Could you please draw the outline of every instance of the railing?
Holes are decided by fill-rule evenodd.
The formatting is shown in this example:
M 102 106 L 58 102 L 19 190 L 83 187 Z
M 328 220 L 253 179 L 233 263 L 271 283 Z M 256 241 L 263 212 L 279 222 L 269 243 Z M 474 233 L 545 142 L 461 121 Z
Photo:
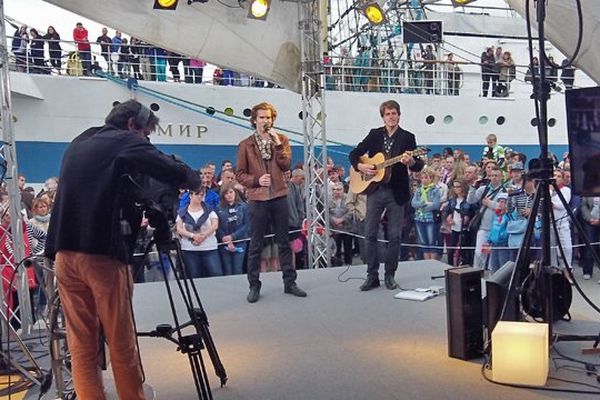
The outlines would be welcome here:
M 52 52 L 45 45 L 43 51 L 32 51 L 30 44 L 26 54 L 19 55 L 11 54 L 11 69 L 28 73 L 79 76 L 92 76 L 94 70 L 99 69 L 124 78 L 133 77 L 139 80 L 181 82 L 196 84 L 251 87 L 275 87 L 277 86 L 258 78 L 228 70 L 175 54 L 163 55 L 157 47 L 140 44 L 120 46 L 128 52 L 102 52 L 100 44 L 91 43 L 91 51 L 77 51 L 77 43 L 70 41 L 59 41 L 63 50 Z M 357 57 L 328 57 L 324 58 L 325 89 L 338 91 L 450 95 L 482 95 L 481 64 L 472 62 L 431 61 L 404 59 L 374 58 L 361 55 Z M 500 82 L 505 89 L 500 97 L 523 96 L 531 94 L 531 86 L 525 79 L 528 69 L 527 65 L 516 65 L 513 81 Z M 491 80 L 489 90 L 490 97 L 497 81 Z M 557 78 L 554 87 L 560 90 L 564 85 Z

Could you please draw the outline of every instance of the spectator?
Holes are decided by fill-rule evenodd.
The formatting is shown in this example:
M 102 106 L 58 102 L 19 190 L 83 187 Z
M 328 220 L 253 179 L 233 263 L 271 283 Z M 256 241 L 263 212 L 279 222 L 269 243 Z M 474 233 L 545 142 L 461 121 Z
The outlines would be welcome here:
M 332 230 L 338 231 L 332 234 L 336 244 L 336 257 L 341 258 L 343 252 L 343 261 L 344 265 L 351 265 L 353 256 L 352 236 L 348 234 L 351 228 L 351 215 L 350 211 L 346 206 L 346 197 L 344 191 L 343 184 L 338 181 L 331 186 L 332 194 L 329 205 L 330 226 Z
M 90 43 L 88 37 L 88 32 L 86 28 L 84 28 L 82 23 L 79 21 L 73 31 L 73 39 L 77 44 L 78 53 L 82 63 L 83 72 L 86 76 L 90 74 L 91 60 L 91 48 Z
M 446 60 L 447 78 L 448 94 L 451 95 L 458 96 L 462 75 L 462 70 L 453 59 L 453 53 L 449 53 Z
M 138 80 L 143 80 L 144 78 L 140 70 L 141 57 L 143 51 L 140 40 L 136 38 L 132 37 L 130 44 L 130 57 L 129 61 L 131 66 L 133 70 L 133 76 Z
M 306 217 L 306 213 L 302 190 L 303 190 L 303 179 L 298 179 L 304 176 L 303 170 L 299 169 L 292 172 L 288 171 L 284 174 L 288 188 L 288 194 L 287 198 L 289 213 L 288 223 L 289 231 L 288 237 L 292 251 L 292 265 L 296 268 L 303 266 L 304 263 L 299 262 L 304 252 L 304 242 L 305 240 L 300 231 L 301 230 L 303 221 Z M 292 179 L 293 174 L 295 174 L 295 179 Z
M 568 59 L 564 59 L 561 64 L 561 79 L 566 89 L 571 89 L 573 88 L 574 80 L 575 69 L 573 65 L 569 65 L 569 61 Z
M 436 176 L 436 172 L 430 166 L 423 169 L 420 175 L 421 182 L 414 194 L 411 201 L 411 205 L 415 210 L 415 224 L 417 229 L 418 241 L 422 248 L 424 259 L 435 259 L 435 249 L 433 248 L 437 243 L 438 232 L 436 232 L 437 221 L 441 205 L 440 198 L 441 196 L 438 188 L 435 184 Z
M 491 247 L 489 267 L 493 274 L 508 261 L 510 260 L 510 253 L 508 249 L 508 237 L 507 226 L 509 219 L 507 215 L 507 193 L 501 193 L 496 197 L 497 207 L 493 217 L 488 239 L 489 246 Z
M 190 192 L 190 200 L 189 204 L 178 211 L 176 222 L 176 230 L 179 235 L 186 273 L 189 278 L 197 278 L 223 275 L 223 270 L 217 247 L 217 243 L 216 232 L 218 228 L 219 218 L 213 209 L 208 208 L 204 202 L 205 188 L 201 186 Z
M 581 205 L 581 214 L 583 221 L 583 226 L 586 237 L 593 245 L 592 249 L 585 247 L 582 261 L 583 275 L 583 280 L 588 280 L 592 278 L 595 263 L 592 251 L 598 252 L 598 242 L 600 238 L 600 197 L 597 196 L 593 197 L 583 197 Z
M 131 57 L 131 52 L 130 47 L 126 38 L 123 38 L 119 47 L 118 58 L 118 64 L 117 72 L 121 78 L 125 79 L 131 76 L 131 63 L 130 65 Z
M 497 136 L 494 134 L 488 134 L 486 140 L 487 146 L 484 147 L 483 152 L 482 160 L 493 160 L 501 167 L 504 162 L 505 158 L 505 148 L 497 144 Z
M 450 227 L 450 235 L 447 243 L 448 247 L 448 263 L 454 266 L 468 264 L 470 259 L 468 249 L 463 249 L 463 247 L 467 248 L 471 246 L 470 236 L 468 230 L 468 225 L 470 220 L 477 210 L 477 207 L 471 204 L 466 201 L 469 185 L 464 179 L 457 179 L 452 182 L 452 189 L 449 196 L 448 205 L 445 210 L 443 217 L 445 221 Z
M 107 64 L 109 73 L 113 72 L 111 56 L 111 49 L 112 39 L 108 35 L 108 30 L 105 26 L 102 29 L 102 35 L 97 38 L 96 43 L 100 44 L 101 50 L 101 55 L 104 59 Z
M 497 87 L 495 92 L 497 97 L 504 97 L 508 96 L 510 89 L 510 82 L 514 79 L 516 71 L 515 68 L 516 68 L 515 63 L 512 57 L 510 52 L 506 51 L 502 54 L 502 58 L 498 64 L 499 68 L 499 83 Z
M 485 269 L 487 261 L 482 249 L 487 241 L 492 224 L 492 220 L 498 207 L 496 197 L 505 190 L 502 185 L 502 173 L 498 167 L 493 167 L 489 175 L 490 183 L 481 185 L 479 187 L 471 186 L 468 193 L 467 200 L 468 203 L 474 205 L 479 203 L 481 205 L 478 212 L 481 214 L 481 222 L 476 234 L 475 247 L 475 251 L 473 263 L 473 267 L 480 269 Z
M 427 94 L 434 94 L 434 75 L 436 68 L 436 63 L 437 59 L 433 51 L 433 46 L 428 43 L 422 56 L 423 60 L 423 73 L 425 92 Z
M 44 41 L 42 36 L 40 36 L 36 29 L 32 28 L 30 30 L 31 39 L 30 44 L 30 53 L 33 65 L 31 72 L 41 74 L 45 74 L 50 73 L 45 63 L 44 54 Z
M 488 47 L 485 52 L 482 53 L 481 58 L 482 85 L 482 93 L 483 97 L 487 97 L 490 83 L 490 81 L 495 72 L 495 60 L 493 47 Z M 494 88 L 493 86 L 492 92 Z
M 27 25 L 22 25 L 20 28 L 13 24 L 10 24 L 17 29 L 13 35 L 11 47 L 12 51 L 16 58 L 17 70 L 20 72 L 26 72 L 27 68 L 27 46 L 29 43 L 29 36 L 27 30 L 28 29 Z
M 29 221 L 29 223 L 35 226 L 39 229 L 46 233 L 48 231 L 48 227 L 50 218 L 50 207 L 47 201 L 41 198 L 38 198 L 33 200 L 32 212 L 33 216 Z
M 509 166 L 509 179 L 505 185 L 507 192 L 510 194 L 516 193 L 522 190 L 523 186 L 523 176 L 524 170 L 522 162 L 515 162 Z
M 500 70 L 502 62 L 502 58 L 503 54 L 502 47 L 497 47 L 494 52 L 494 65 L 492 77 L 492 96 L 497 98 L 497 91 L 500 74 Z
M 539 61 L 537 57 L 533 57 L 532 60 L 533 62 L 529 65 L 528 70 L 525 77 L 525 81 L 528 82 L 532 83 L 534 87 L 534 94 L 536 89 L 540 74 L 539 63 Z
M 564 259 L 560 252 L 554 251 L 553 256 L 554 263 L 552 265 L 559 265 L 565 270 L 567 266 L 572 270 L 572 242 L 570 224 L 570 220 L 566 209 L 562 203 L 558 195 L 553 186 L 551 186 L 551 194 L 552 210 L 558 233 L 558 238 L 555 234 L 553 229 L 551 236 L 553 240 L 553 246 L 556 246 L 557 238 L 564 253 Z M 571 191 L 569 187 L 564 185 L 563 174 L 560 170 L 555 170 L 554 175 L 557 186 L 568 205 L 571 198 Z
M 189 73 L 186 77 L 186 79 L 189 79 L 190 83 L 198 84 L 202 84 L 203 74 L 203 70 L 206 65 L 206 62 L 198 59 L 192 58 L 189 62 Z
M 174 82 L 180 82 L 181 80 L 179 68 L 179 64 L 182 60 L 182 56 L 174 52 L 168 51 L 167 50 L 166 57 L 169 64 L 169 69 L 173 77 Z
M 247 240 L 249 229 L 249 216 L 248 205 L 241 200 L 239 193 L 235 190 L 233 182 L 227 182 L 222 185 L 220 194 L 221 200 L 217 212 L 219 219 L 217 237 L 220 243 L 219 248 L 224 275 L 242 274 L 245 255 L 247 248 Z
M 62 50 L 60 42 L 61 39 L 59 34 L 56 31 L 53 26 L 49 26 L 46 34 L 42 38 L 48 42 L 49 53 L 50 59 L 50 63 L 51 67 L 55 68 L 58 74 L 61 75 L 61 64 Z
M 155 80 L 155 72 L 154 57 L 153 48 L 146 43 L 140 40 L 138 44 L 140 53 L 140 67 L 142 76 L 144 80 L 153 81 Z

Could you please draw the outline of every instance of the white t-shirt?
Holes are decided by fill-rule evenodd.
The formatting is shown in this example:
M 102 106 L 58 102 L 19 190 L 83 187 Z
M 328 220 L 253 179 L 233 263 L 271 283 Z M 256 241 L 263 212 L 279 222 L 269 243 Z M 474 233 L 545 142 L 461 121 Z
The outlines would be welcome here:
M 199 246 L 195 245 L 191 242 L 189 238 L 185 237 L 180 239 L 181 245 L 181 249 L 187 251 L 203 251 L 216 250 L 218 246 L 217 243 L 216 233 L 213 233 L 205 239 Z M 208 231 L 211 225 L 211 220 L 218 219 L 217 214 L 213 211 L 209 212 L 209 217 L 206 221 L 201 227 L 199 232 L 204 232 Z M 204 213 L 202 209 L 198 211 L 193 211 L 187 210 L 196 223 Z M 177 218 L 177 222 L 182 221 L 181 217 L 178 214 Z
M 451 228 L 451 230 L 456 232 L 460 232 L 462 228 L 462 217 L 459 211 L 461 205 L 464 200 L 463 198 L 457 198 L 456 201 L 456 205 L 453 211 L 453 222 Z

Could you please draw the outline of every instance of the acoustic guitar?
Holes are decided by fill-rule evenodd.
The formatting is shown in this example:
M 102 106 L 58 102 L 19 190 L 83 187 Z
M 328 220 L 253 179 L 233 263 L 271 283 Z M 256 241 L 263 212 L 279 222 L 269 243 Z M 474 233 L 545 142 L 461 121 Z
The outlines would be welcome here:
M 400 162 L 401 158 L 406 154 L 413 157 L 420 156 L 428 153 L 430 149 L 426 147 L 418 147 L 414 150 L 408 151 L 403 154 L 386 160 L 384 153 L 381 152 L 376 154 L 372 157 L 365 155 L 360 158 L 360 163 L 375 165 L 376 170 L 376 174 L 372 175 L 367 175 L 362 172 L 356 170 L 352 167 L 350 170 L 350 177 L 349 188 L 353 193 L 360 194 L 367 194 L 372 191 L 380 184 L 389 182 L 391 175 L 390 167 Z

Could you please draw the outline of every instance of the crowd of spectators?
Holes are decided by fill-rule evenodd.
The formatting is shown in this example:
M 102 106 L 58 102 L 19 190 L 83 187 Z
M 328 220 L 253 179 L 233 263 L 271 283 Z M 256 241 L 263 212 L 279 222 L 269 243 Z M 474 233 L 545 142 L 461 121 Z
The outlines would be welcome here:
M 127 38 L 119 31 L 115 31 L 114 36 L 109 35 L 108 28 L 104 27 L 95 41 L 91 41 L 87 30 L 82 23 L 77 23 L 73 30 L 71 43 L 75 45 L 74 51 L 67 51 L 61 47 L 70 41 L 63 39 L 53 26 L 48 26 L 46 35 L 40 35 L 37 30 L 26 25 L 17 26 L 11 23 L 15 29 L 12 38 L 11 48 L 15 58 L 17 71 L 43 74 L 92 75 L 95 70 L 103 70 L 108 73 L 124 78 L 133 77 L 139 80 L 156 81 L 167 81 L 167 70 L 174 82 L 181 82 L 199 84 L 203 82 L 204 69 L 208 63 L 200 59 L 187 57 L 143 41 L 134 37 Z M 274 87 L 274 84 L 228 69 L 216 67 L 211 78 L 214 85 L 239 86 Z M 92 44 L 97 45 L 99 51 L 93 49 Z
M 469 265 L 494 272 L 508 260 L 515 260 L 531 210 L 535 188 L 534 181 L 525 168 L 527 161 L 524 154 L 498 145 L 496 135 L 488 135 L 482 154 L 471 156 L 458 148 L 446 148 L 442 154 L 433 154 L 426 160 L 427 166 L 419 173 L 411 172 L 412 198 L 405 217 L 400 260 L 419 259 L 441 259 L 452 265 Z M 230 161 L 224 160 L 217 175 L 215 163 L 209 163 L 200 169 L 203 187 L 193 192 L 181 192 L 179 206 L 203 212 L 207 215 L 204 247 L 193 246 L 188 249 L 199 252 L 185 264 L 194 265 L 188 272 L 193 277 L 217 276 L 243 273 L 245 269 L 249 222 L 244 186 L 236 182 L 235 167 Z M 333 252 L 332 265 L 350 265 L 364 262 L 364 223 L 366 215 L 366 195 L 350 193 L 345 167 L 331 163 L 320 174 L 328 182 L 331 237 L 330 244 Z M 304 168 L 298 163 L 286 176 L 289 191 L 288 195 L 290 242 L 297 268 L 306 268 L 306 241 L 301 228 L 306 214 L 304 195 Z M 584 279 L 590 279 L 593 272 L 593 261 L 588 251 L 573 251 L 572 243 L 580 242 L 571 228 L 571 222 L 556 193 L 552 192 L 552 205 L 558 233 L 552 237 L 552 245 L 562 245 L 564 256 L 553 250 L 553 266 L 572 266 L 573 259 L 581 259 L 584 270 Z M 581 220 L 591 240 L 595 242 L 600 234 L 600 198 L 579 198 L 570 194 L 570 159 L 566 154 L 562 160 L 556 160 L 555 178 L 561 192 Z M 48 178 L 43 190 L 35 196 L 22 178 L 22 206 L 29 222 L 42 230 L 46 229 L 57 184 L 56 178 Z M 277 245 L 268 240 L 261 257 L 261 272 L 278 270 Z M 144 226 L 137 251 L 141 254 L 151 234 L 151 227 Z M 143 281 L 150 264 L 141 260 L 136 272 L 136 281 Z M 384 214 L 380 235 L 381 247 L 385 246 L 386 224 L 396 222 L 387 220 Z M 185 219 L 182 214 L 178 219 L 177 232 L 184 233 Z M 192 238 L 179 235 L 183 250 Z M 539 244 L 539 225 L 536 229 L 537 241 L 531 245 Z

